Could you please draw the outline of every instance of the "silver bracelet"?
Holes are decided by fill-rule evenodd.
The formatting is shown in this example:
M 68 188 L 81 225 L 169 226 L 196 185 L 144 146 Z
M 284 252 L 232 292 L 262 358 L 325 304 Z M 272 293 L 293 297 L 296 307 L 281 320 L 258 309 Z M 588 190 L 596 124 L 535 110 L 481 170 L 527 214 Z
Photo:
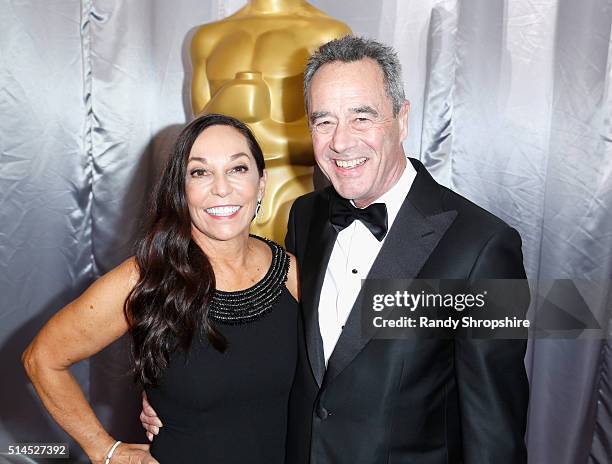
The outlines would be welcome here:
M 114 444 L 111 448 L 106 456 L 104 463 L 105 464 L 109 464 L 114 452 L 115 452 L 116 449 L 122 442 L 118 440 Z

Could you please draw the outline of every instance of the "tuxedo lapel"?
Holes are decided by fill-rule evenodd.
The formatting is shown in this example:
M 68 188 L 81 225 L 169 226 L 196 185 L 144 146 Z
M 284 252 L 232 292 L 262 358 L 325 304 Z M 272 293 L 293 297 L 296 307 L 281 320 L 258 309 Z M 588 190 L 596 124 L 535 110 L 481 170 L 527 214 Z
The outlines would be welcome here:
M 319 386 L 321 386 L 325 370 L 325 363 L 322 339 L 319 326 L 318 309 L 321 291 L 329 259 L 337 236 L 337 232 L 329 221 L 329 209 L 331 189 L 327 189 L 324 194 L 317 197 L 314 207 L 314 212 L 309 230 L 305 255 L 301 269 L 302 307 L 304 312 L 306 343 L 311 367 L 315 378 Z
M 414 183 L 395 220 L 381 249 L 368 274 L 367 279 L 410 279 L 415 278 L 457 215 L 457 211 L 443 211 L 439 205 L 440 188 L 420 164 L 416 165 L 417 173 Z M 369 341 L 374 334 L 365 334 L 361 329 L 361 307 L 363 300 L 362 292 L 360 292 L 353 307 L 329 361 L 323 382 L 323 388 L 339 374 L 354 358 Z M 429 204 L 424 214 L 423 208 L 418 208 L 425 196 L 430 196 L 427 200 Z

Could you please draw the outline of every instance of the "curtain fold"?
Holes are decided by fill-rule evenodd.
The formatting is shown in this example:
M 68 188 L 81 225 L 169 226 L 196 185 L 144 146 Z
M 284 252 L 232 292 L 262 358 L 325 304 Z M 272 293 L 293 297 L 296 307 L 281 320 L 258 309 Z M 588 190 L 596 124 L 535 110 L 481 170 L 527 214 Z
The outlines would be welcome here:
M 0 5 L 0 357 L 2 364 L 2 393 L 0 397 L 0 449 L 10 443 L 43 440 L 67 441 L 65 434 L 53 424 L 40 407 L 20 363 L 21 354 L 33 336 L 57 309 L 80 293 L 92 278 L 89 183 L 83 169 L 87 164 L 82 134 L 84 117 L 80 16 L 79 2 L 53 4 L 1 0 Z M 87 388 L 89 371 L 87 362 L 73 368 L 74 376 Z

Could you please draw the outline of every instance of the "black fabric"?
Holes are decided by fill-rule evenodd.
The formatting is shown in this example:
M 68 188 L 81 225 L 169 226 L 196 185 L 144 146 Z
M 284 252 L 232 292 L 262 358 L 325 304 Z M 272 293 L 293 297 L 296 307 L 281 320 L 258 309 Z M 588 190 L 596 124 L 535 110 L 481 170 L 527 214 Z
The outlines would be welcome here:
M 360 220 L 377 239 L 378 241 L 382 241 L 387 233 L 388 227 L 388 219 L 386 205 L 383 203 L 375 203 L 370 205 L 365 208 L 357 208 L 351 204 L 352 203 L 336 194 L 332 198 L 330 205 L 330 221 L 338 233 L 346 228 L 355 220 Z
M 286 246 L 297 258 L 302 278 L 302 317 L 304 333 L 299 343 L 298 364 L 290 400 L 286 464 L 416 463 L 421 464 L 526 464 L 525 432 L 528 400 L 528 384 L 524 366 L 525 340 L 416 339 L 390 340 L 367 339 L 358 329 L 357 314 L 360 295 L 325 369 L 318 320 L 318 304 L 325 271 L 337 233 L 329 219 L 329 204 L 335 193 L 330 187 L 302 197 L 295 202 L 291 211 Z M 494 216 L 434 181 L 421 163 L 411 159 L 417 175 L 368 277 L 384 279 L 462 279 L 469 285 L 481 279 L 525 279 L 520 238 L 516 231 Z M 524 315 L 529 299 L 528 285 L 525 280 L 517 297 L 516 315 Z
M 151 446 L 151 454 L 163 464 L 202 463 L 245 464 L 279 464 L 284 462 L 288 399 L 297 359 L 298 304 L 284 286 L 280 298 L 271 311 L 258 320 L 242 325 L 218 325 L 219 329 L 229 341 L 226 353 L 219 353 L 206 342 L 195 340 L 189 354 L 175 353 L 158 388 L 147 388 L 147 394 L 150 402 L 164 424 Z

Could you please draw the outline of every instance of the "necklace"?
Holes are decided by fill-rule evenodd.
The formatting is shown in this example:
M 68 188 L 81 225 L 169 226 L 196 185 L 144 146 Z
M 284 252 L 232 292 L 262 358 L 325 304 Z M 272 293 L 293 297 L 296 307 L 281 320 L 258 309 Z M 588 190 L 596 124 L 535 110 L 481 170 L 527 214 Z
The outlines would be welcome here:
M 272 262 L 265 276 L 254 285 L 244 290 L 229 292 L 214 289 L 208 314 L 209 319 L 222 324 L 235 325 L 248 323 L 259 319 L 270 311 L 279 298 L 287 279 L 290 259 L 281 246 L 270 240 L 253 235 L 251 236 L 265 242 L 272 249 Z

